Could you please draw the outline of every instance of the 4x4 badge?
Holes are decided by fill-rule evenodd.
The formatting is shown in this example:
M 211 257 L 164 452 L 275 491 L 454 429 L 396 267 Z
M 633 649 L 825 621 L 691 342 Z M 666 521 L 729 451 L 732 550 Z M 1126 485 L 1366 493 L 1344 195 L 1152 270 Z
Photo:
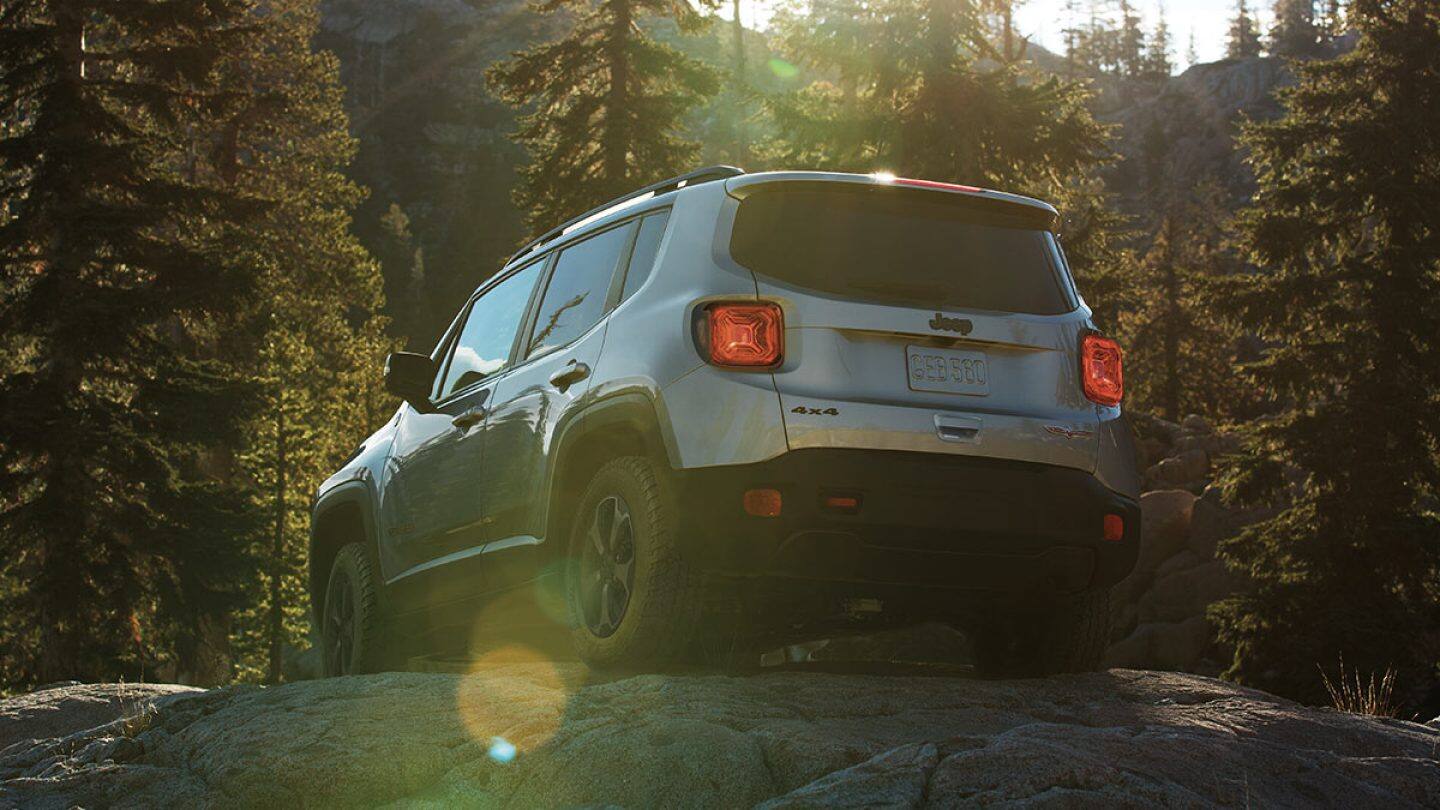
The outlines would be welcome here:
M 945 316 L 941 313 L 937 312 L 934 317 L 928 324 L 932 329 L 958 332 L 963 335 L 967 335 L 973 330 L 973 324 L 969 319 L 953 318 Z

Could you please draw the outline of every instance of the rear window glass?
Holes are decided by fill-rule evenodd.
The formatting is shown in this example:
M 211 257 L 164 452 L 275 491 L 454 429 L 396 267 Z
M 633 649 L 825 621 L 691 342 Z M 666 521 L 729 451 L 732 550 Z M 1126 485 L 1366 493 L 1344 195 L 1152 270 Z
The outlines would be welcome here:
M 729 247 L 736 262 L 763 276 L 829 294 L 934 309 L 976 309 L 1046 315 L 1063 314 L 1075 308 L 1061 275 L 1062 262 L 1050 232 L 972 208 L 961 209 L 934 194 L 893 194 L 861 187 L 843 190 L 774 190 L 755 193 L 740 204 Z

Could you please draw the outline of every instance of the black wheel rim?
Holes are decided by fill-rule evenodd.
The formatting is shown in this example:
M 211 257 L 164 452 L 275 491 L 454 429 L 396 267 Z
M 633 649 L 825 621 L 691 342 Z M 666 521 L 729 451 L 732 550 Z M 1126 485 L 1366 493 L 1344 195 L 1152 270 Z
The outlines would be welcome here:
M 338 675 L 349 674 L 351 666 L 354 643 L 354 593 L 349 577 L 341 576 L 337 580 L 326 605 L 326 638 L 328 643 L 326 653 L 330 671 Z
M 584 622 L 591 633 L 598 637 L 608 637 L 616 631 L 624 617 L 633 592 L 635 551 L 635 537 L 632 517 L 626 502 L 620 496 L 608 496 L 598 503 L 587 529 L 585 547 L 580 564 L 579 596 Z

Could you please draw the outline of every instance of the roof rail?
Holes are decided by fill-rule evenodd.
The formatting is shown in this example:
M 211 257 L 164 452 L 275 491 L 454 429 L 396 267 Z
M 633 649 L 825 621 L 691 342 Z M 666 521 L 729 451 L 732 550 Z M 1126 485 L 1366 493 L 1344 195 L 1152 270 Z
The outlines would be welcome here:
M 576 225 L 632 200 L 648 195 L 658 195 L 688 186 L 737 176 L 745 174 L 744 170 L 734 166 L 717 165 L 699 169 L 649 185 L 585 212 L 549 230 L 520 248 L 506 263 L 509 264 L 531 252 L 541 245 L 563 234 Z

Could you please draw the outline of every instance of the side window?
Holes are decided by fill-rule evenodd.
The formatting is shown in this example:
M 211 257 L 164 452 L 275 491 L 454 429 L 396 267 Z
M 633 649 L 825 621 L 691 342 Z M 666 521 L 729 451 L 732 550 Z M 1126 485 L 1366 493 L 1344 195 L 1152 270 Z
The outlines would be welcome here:
M 526 357 L 535 357 L 567 344 L 594 325 L 603 315 L 606 298 L 621 254 L 629 238 L 633 223 L 609 230 L 564 249 L 560 254 L 538 311 L 533 333 L 528 343 Z
M 453 346 L 451 356 L 439 394 L 442 399 L 503 369 L 507 364 L 515 335 L 518 330 L 533 288 L 543 265 L 542 261 L 533 263 L 488 290 L 473 303 Z
M 625 301 L 643 284 L 653 270 L 659 246 L 668 222 L 669 211 L 645 217 L 641 221 L 625 279 L 620 300 Z

